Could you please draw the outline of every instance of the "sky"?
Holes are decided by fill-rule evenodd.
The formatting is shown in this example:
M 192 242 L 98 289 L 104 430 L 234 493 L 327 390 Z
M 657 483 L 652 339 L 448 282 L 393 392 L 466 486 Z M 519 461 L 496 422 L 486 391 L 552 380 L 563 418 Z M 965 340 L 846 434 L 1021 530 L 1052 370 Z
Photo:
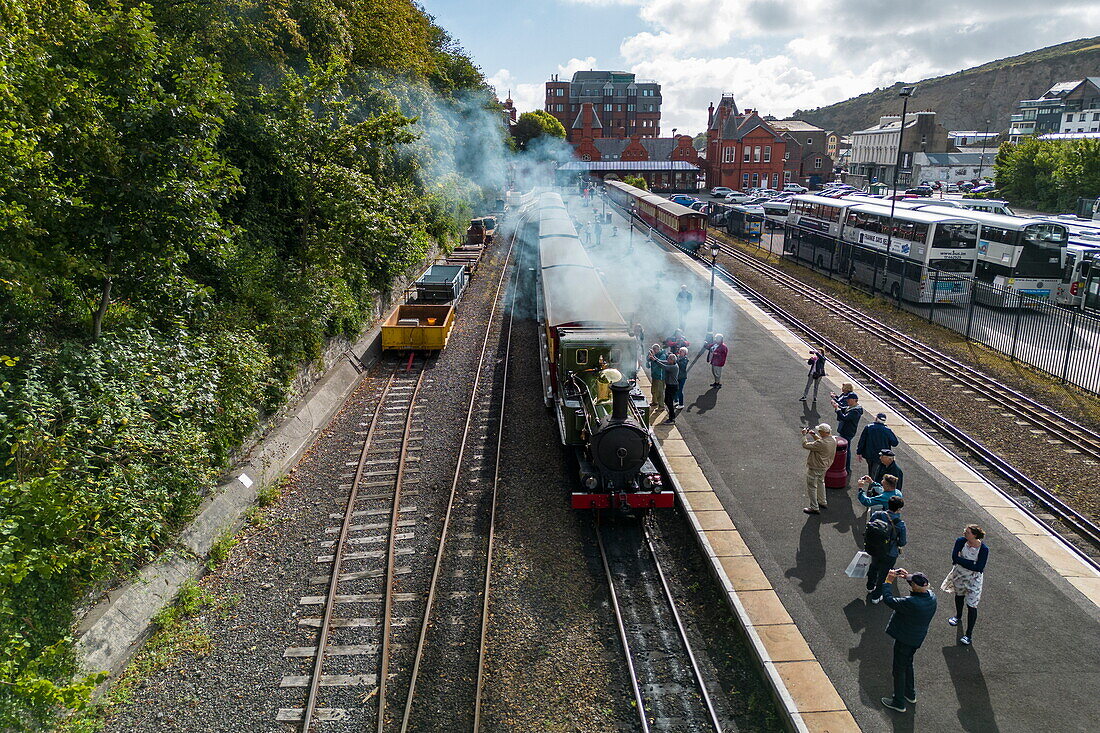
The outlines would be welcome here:
M 662 135 L 699 133 L 706 127 L 707 105 L 732 92 L 739 106 L 782 117 L 796 110 L 822 106 L 901 81 L 915 81 L 1078 38 L 1100 35 L 1100 2 L 1072 0 L 971 0 L 965 3 L 904 0 L 420 0 L 428 12 L 460 42 L 503 99 L 509 90 L 519 112 L 543 108 L 545 82 L 555 72 L 567 80 L 575 70 L 625 70 L 662 83 Z

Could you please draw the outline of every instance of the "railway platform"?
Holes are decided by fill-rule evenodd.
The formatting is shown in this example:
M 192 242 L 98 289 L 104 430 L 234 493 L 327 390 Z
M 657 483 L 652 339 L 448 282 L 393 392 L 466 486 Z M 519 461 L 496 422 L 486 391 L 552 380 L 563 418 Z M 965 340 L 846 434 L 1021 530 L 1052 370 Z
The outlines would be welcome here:
M 677 327 L 676 293 L 683 282 L 696 294 L 685 328 L 693 360 L 685 390 L 685 408 L 674 425 L 656 425 L 692 521 L 701 531 L 751 639 L 767 652 L 770 671 L 783 681 L 784 703 L 797 710 L 796 724 L 806 730 L 922 731 L 929 730 L 1001 731 L 1090 730 L 1100 718 L 1100 575 L 993 487 L 981 474 L 960 461 L 833 364 L 816 405 L 800 402 L 808 345 L 724 283 L 714 285 L 714 330 L 724 334 L 731 351 L 720 388 L 714 387 L 707 363 L 695 355 L 706 331 L 709 272 L 698 263 L 649 242 L 636 231 L 631 250 L 626 222 L 615 212 L 618 236 L 605 227 L 602 244 L 591 251 L 626 317 L 642 323 L 651 344 Z M 902 715 L 883 708 L 878 699 L 891 693 L 891 639 L 884 633 L 891 609 L 868 602 L 863 581 L 846 577 L 843 569 L 861 546 L 866 513 L 851 490 L 829 490 L 829 508 L 819 516 L 803 515 L 805 453 L 800 446 L 800 428 L 824 421 L 836 425 L 827 394 L 843 381 L 854 382 L 868 416 L 884 410 L 900 440 L 897 459 L 905 471 L 905 510 L 910 539 L 897 565 L 929 574 L 940 608 L 916 657 L 918 702 Z M 948 625 L 954 600 L 937 589 L 949 569 L 952 544 L 969 522 L 983 526 L 991 553 L 972 647 L 958 644 L 959 630 Z M 581 222 L 593 212 L 573 197 L 570 208 Z M 853 457 L 853 473 L 862 463 Z

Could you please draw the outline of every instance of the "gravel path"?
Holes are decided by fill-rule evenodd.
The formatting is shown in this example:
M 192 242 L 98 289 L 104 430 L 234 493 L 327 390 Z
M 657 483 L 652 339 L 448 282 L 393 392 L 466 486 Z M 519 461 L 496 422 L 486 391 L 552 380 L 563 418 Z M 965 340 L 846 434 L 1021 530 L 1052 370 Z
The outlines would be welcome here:
M 847 351 L 861 356 L 867 366 L 882 374 L 987 446 L 1095 521 L 1100 520 L 1100 499 L 1085 480 L 1086 471 L 1095 470 L 1097 462 L 1067 453 L 1059 446 L 1035 445 L 1027 426 L 1021 425 L 993 404 L 962 399 L 954 383 L 926 378 L 925 370 L 915 369 L 907 359 L 893 352 L 882 340 L 869 333 L 859 332 L 842 319 L 830 317 L 828 312 L 728 257 L 718 256 L 719 263 Z M 965 340 L 960 335 L 937 326 L 799 266 L 772 258 L 771 263 L 793 276 L 844 301 L 871 316 L 988 375 L 1094 429 L 1100 428 L 1100 400 L 1040 375 L 980 345 Z

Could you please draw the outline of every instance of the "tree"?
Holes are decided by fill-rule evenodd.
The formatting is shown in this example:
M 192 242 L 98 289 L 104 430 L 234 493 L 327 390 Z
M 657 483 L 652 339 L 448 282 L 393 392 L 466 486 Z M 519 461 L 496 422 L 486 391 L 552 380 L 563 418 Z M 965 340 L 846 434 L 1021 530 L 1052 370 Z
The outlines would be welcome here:
M 693 137 L 693 146 L 695 149 L 700 151 L 705 149 L 707 144 L 706 131 L 699 133 Z
M 552 137 L 565 140 L 566 131 L 559 121 L 547 112 L 542 110 L 531 111 L 521 114 L 514 129 L 513 135 L 520 150 L 526 150 L 531 141 L 541 137 Z
M 622 178 L 624 184 L 630 185 L 643 190 L 648 190 L 648 184 L 644 177 L 638 176 L 627 175 Z

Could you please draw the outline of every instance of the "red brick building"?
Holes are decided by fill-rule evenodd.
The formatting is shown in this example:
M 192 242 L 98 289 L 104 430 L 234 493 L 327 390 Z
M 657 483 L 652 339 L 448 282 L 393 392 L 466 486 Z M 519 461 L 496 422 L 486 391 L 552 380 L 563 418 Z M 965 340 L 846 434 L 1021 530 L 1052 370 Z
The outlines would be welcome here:
M 580 142 L 578 121 L 584 105 L 590 105 L 601 121 L 604 138 L 659 137 L 662 99 L 660 84 L 652 80 L 638 80 L 634 73 L 618 71 L 575 71 L 571 81 L 560 81 L 555 74 L 545 85 L 545 110 L 561 122 L 567 133 L 567 140 L 575 145 Z
M 724 186 L 737 190 L 760 187 L 781 188 L 783 184 L 786 142 L 781 132 L 771 127 L 755 110 L 749 109 L 739 112 L 732 95 L 724 95 L 716 109 L 712 103 L 708 111 L 707 150 L 705 166 L 707 187 Z
M 580 173 L 599 178 L 612 174 L 620 178 L 624 175 L 638 175 L 644 177 L 652 190 L 695 190 L 701 162 L 698 153 L 692 145 L 692 136 L 684 135 L 668 138 L 650 137 L 637 134 L 627 138 L 609 136 L 593 103 L 583 103 L 571 130 L 575 154 L 579 162 L 566 164 L 559 169 L 564 172 Z

